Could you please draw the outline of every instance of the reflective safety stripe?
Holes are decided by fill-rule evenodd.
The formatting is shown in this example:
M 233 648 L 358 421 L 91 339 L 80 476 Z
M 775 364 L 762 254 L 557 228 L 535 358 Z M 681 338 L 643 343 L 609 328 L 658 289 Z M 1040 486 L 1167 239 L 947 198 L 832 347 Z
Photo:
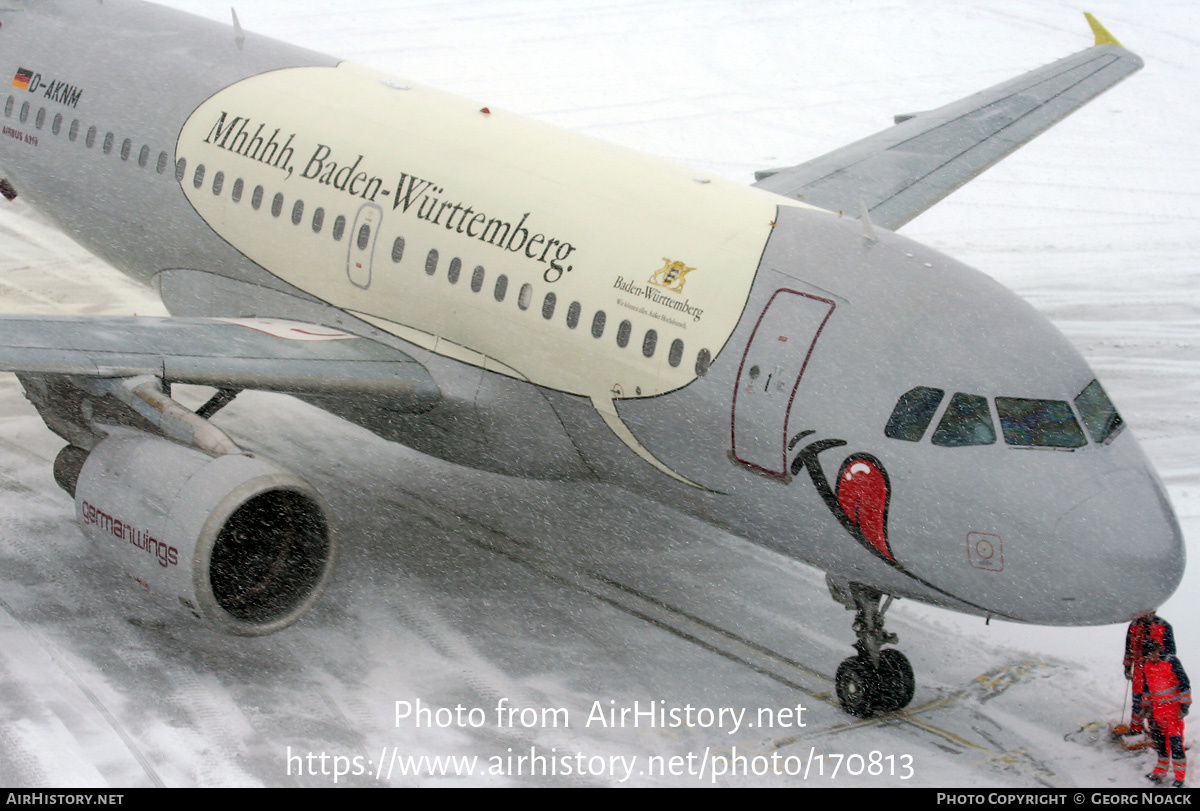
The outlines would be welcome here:
M 1191 704 L 1191 698 L 1190 693 L 1184 693 L 1177 687 L 1169 689 L 1151 692 L 1144 694 L 1144 700 L 1156 706 L 1162 706 L 1167 704 L 1180 703 Z

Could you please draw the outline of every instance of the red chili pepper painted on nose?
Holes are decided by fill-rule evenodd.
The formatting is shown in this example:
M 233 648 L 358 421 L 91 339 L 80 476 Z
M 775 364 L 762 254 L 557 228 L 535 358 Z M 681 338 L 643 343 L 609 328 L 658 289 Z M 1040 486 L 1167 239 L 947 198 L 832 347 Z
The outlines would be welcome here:
M 867 454 L 854 454 L 844 462 L 839 473 L 837 488 L 837 498 L 838 504 L 852 524 L 857 527 L 863 538 L 873 549 L 889 561 L 895 562 L 887 537 L 887 515 L 890 496 L 890 484 L 886 471 L 878 460 Z

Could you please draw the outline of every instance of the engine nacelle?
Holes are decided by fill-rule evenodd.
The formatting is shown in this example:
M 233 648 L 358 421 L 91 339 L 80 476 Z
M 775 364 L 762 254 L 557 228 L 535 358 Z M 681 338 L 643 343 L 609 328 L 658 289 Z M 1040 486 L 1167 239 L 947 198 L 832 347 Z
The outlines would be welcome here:
M 91 451 L 79 472 L 75 493 L 77 518 L 86 536 L 124 571 L 151 590 L 181 604 L 193 614 L 236 634 L 257 635 L 274 632 L 292 623 L 316 600 L 331 574 L 335 548 L 318 494 L 306 482 L 270 461 L 247 454 L 229 454 L 215 458 L 167 440 L 135 432 L 111 434 Z

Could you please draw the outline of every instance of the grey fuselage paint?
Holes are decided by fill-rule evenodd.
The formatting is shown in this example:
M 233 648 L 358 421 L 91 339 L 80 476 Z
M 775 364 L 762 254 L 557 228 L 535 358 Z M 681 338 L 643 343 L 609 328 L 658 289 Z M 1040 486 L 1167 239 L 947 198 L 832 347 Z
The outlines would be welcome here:
M 880 229 L 868 240 L 859 222 L 726 182 L 689 185 L 694 175 L 611 150 L 573 173 L 594 142 L 374 75 L 331 58 L 253 35 L 239 49 L 231 29 L 146 3 L 62 0 L 41 10 L 0 11 L 3 69 L 15 74 L 0 152 L 0 168 L 19 194 L 72 237 L 134 278 L 157 284 L 169 309 L 178 315 L 274 317 L 328 324 L 395 346 L 425 365 L 443 393 L 433 411 L 413 416 L 366 397 L 310 400 L 387 438 L 456 463 L 522 477 L 611 482 L 851 581 L 956 610 L 1051 625 L 1120 622 L 1170 596 L 1183 572 L 1182 536 L 1161 485 L 1129 429 L 1107 442 L 1057 450 L 988 442 L 938 444 L 932 440 L 959 392 L 985 398 L 994 432 L 996 396 L 1072 402 L 1096 376 L 1049 320 L 990 278 L 909 239 Z M 919 386 L 946 392 L 918 442 L 888 437 L 884 430 L 901 396 Z M 460 147 L 468 157 L 491 144 L 533 180 L 518 187 L 502 168 L 466 181 L 438 150 Z M 601 181 L 636 188 L 641 176 L 679 210 L 632 212 L 633 225 L 599 192 Z M 390 114 L 388 94 L 410 109 L 410 140 L 382 153 L 379 117 Z M 558 139 L 534 156 L 512 149 L 533 131 Z M 615 246 L 612 234 L 637 226 L 630 245 Z M 37 78 L 18 87 L 20 70 Z

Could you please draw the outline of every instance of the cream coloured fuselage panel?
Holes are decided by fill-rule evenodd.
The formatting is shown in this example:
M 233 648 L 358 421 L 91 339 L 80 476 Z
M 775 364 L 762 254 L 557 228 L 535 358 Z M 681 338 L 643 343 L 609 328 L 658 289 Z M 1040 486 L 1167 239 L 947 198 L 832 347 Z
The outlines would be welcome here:
M 180 135 L 181 184 L 193 207 L 233 246 L 281 279 L 431 350 L 554 389 L 600 399 L 658 395 L 685 386 L 696 377 L 697 356 L 719 352 L 741 315 L 781 198 L 500 111 L 485 111 L 473 102 L 347 65 L 288 69 L 251 77 L 212 96 L 192 114 Z M 604 321 L 599 339 L 592 334 L 598 317 Z

